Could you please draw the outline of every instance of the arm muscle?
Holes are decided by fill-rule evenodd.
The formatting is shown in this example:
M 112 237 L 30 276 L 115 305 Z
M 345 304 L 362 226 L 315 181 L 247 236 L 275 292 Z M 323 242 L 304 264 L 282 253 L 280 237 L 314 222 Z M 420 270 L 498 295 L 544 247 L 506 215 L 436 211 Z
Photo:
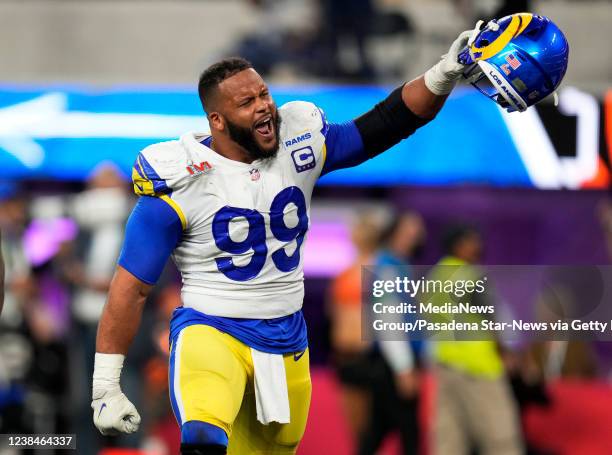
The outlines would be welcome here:
M 96 352 L 103 353 L 116 353 L 126 355 L 129 347 L 139 327 L 143 309 L 146 298 L 152 287 L 141 281 L 119 265 L 110 285 L 109 296 L 101 317 L 98 329 L 96 344 Z

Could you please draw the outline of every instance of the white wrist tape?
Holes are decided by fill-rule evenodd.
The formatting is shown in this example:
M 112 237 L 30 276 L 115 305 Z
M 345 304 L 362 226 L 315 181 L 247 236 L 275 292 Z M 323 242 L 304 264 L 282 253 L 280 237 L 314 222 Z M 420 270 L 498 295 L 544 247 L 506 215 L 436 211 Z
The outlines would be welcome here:
M 426 87 L 433 93 L 440 96 L 450 93 L 460 78 L 465 66 L 458 62 L 458 56 L 461 51 L 467 44 L 470 39 L 473 39 L 480 29 L 478 24 L 476 29 L 462 32 L 452 44 L 447 54 L 443 55 L 440 61 L 425 73 L 424 78 Z
M 95 353 L 95 359 L 93 377 L 93 390 L 99 389 L 106 390 L 119 386 L 120 377 L 125 357 L 123 354 L 115 354 Z
M 451 92 L 457 83 L 458 79 L 454 74 L 450 78 L 442 68 L 444 62 L 439 62 L 428 70 L 424 75 L 424 81 L 427 88 L 436 95 L 440 96 L 448 94 Z

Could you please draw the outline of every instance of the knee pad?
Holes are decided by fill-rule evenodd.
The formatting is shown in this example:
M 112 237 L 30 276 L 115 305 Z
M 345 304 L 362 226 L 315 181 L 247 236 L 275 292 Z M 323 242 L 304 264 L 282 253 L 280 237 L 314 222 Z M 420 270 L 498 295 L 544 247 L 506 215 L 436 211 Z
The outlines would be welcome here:
M 227 448 L 225 445 L 213 444 L 189 444 L 181 443 L 180 451 L 181 455 L 225 455 L 227 452 Z
M 228 441 L 228 437 L 225 430 L 215 425 L 206 422 L 193 420 L 186 422 L 181 426 L 181 454 L 190 455 L 210 455 L 225 454 L 227 449 Z

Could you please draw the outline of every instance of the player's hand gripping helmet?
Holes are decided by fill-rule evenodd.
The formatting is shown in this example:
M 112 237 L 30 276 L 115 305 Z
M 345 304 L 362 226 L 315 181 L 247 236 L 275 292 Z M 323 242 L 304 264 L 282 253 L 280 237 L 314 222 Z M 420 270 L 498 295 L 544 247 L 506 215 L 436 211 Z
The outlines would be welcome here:
M 526 13 L 519 13 L 478 25 L 467 46 L 459 55 L 459 62 L 468 65 L 463 75 L 481 92 L 495 101 L 509 112 L 522 111 L 544 99 L 556 90 L 564 76 L 568 65 L 569 45 L 562 31 L 547 17 Z

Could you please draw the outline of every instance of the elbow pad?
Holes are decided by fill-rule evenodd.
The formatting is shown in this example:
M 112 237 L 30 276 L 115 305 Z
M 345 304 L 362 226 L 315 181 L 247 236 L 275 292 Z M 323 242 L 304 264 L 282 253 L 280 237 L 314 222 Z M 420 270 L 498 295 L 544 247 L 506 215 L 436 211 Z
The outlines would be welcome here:
M 373 158 L 409 136 L 422 126 L 428 123 L 432 119 L 425 119 L 417 116 L 406 106 L 402 98 L 403 85 L 394 90 L 388 97 L 374 106 L 374 108 L 354 120 L 363 141 L 365 151 L 369 158 Z

